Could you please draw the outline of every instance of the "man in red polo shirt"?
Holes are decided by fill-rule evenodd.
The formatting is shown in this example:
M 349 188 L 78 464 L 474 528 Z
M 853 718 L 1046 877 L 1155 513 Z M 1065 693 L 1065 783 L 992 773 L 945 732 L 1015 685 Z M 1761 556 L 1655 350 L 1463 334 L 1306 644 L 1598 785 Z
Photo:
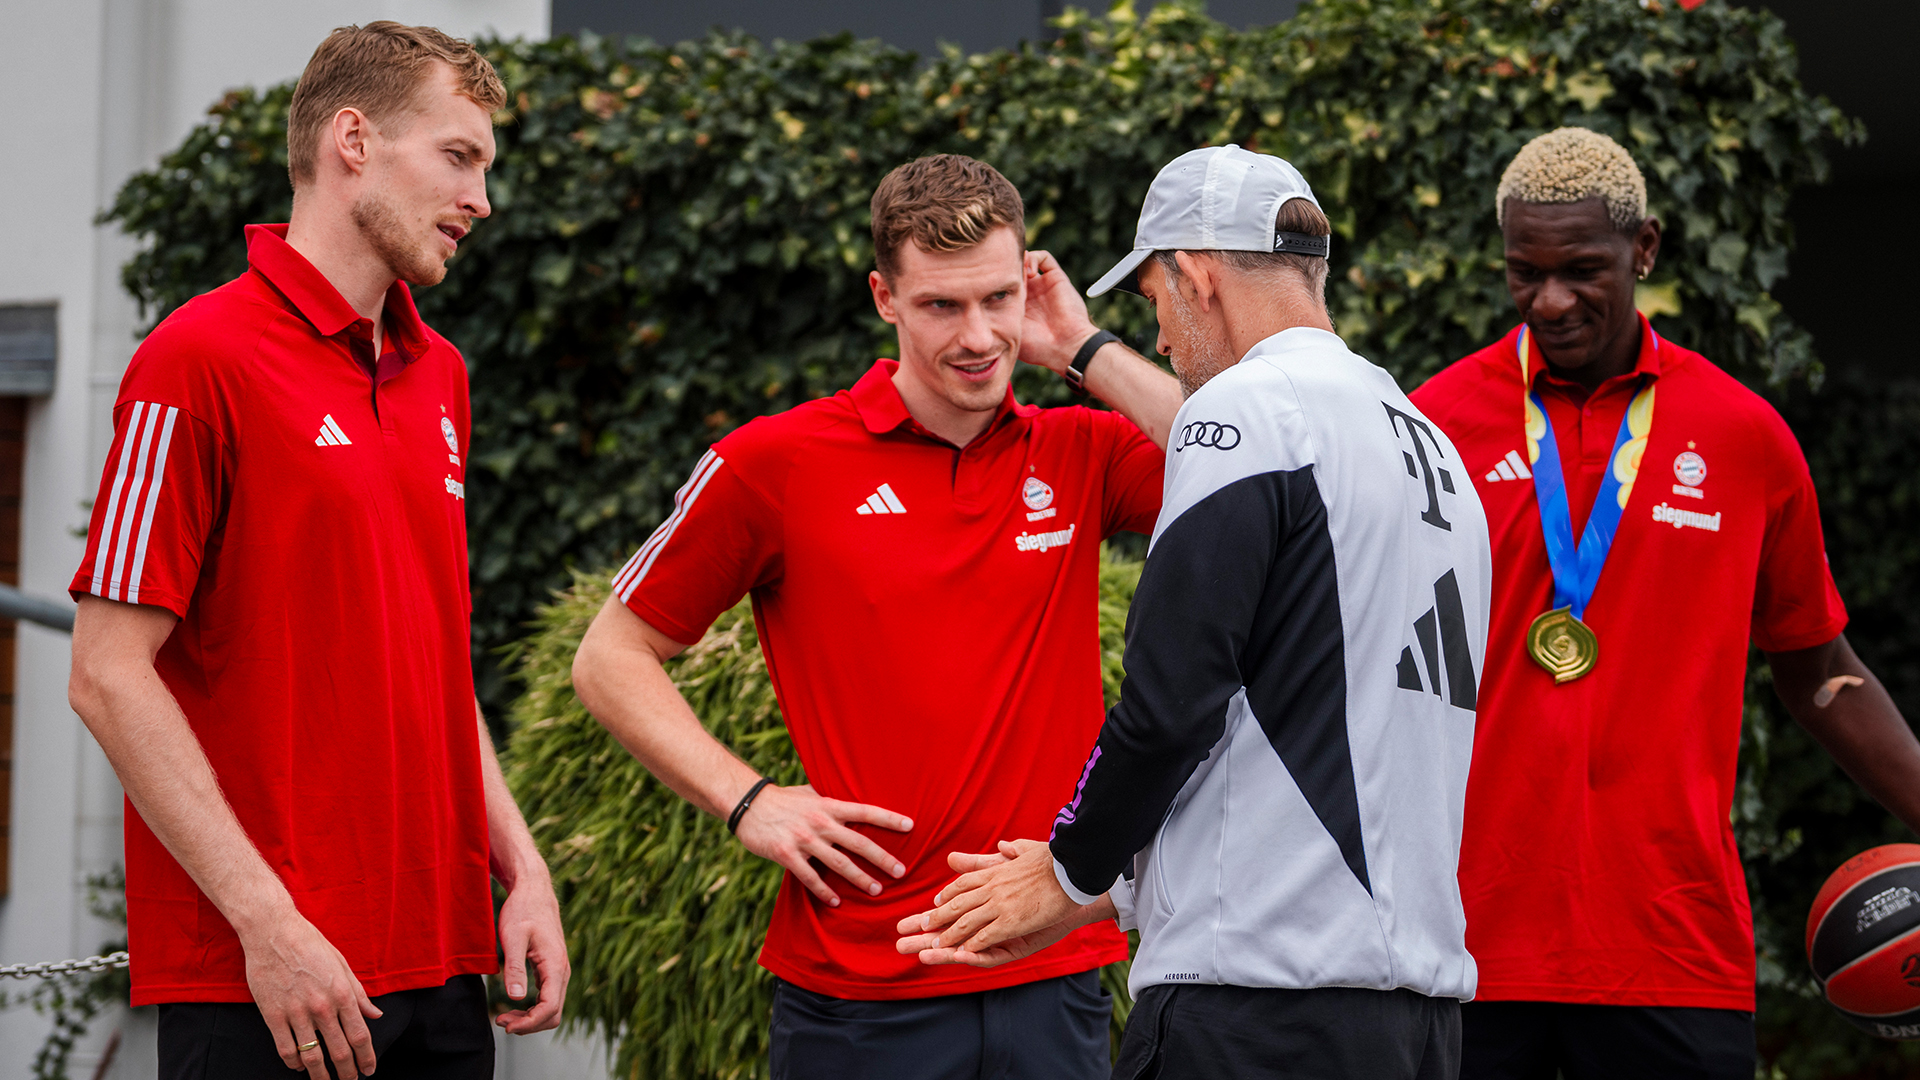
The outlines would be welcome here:
M 159 1004 L 160 1076 L 234 1078 L 382 1074 L 440 1078 L 491 1077 L 494 1053 L 482 973 L 498 970 L 488 870 L 509 890 L 497 931 L 510 996 L 525 998 L 528 959 L 540 975 L 539 1002 L 501 1017 L 507 1031 L 527 1034 L 556 1024 L 569 972 L 551 880 L 502 778 L 472 693 L 463 475 L 469 451 L 467 375 L 458 351 L 419 321 L 406 284 L 433 285 L 473 219 L 488 216 L 484 173 L 495 152 L 490 117 L 505 95 L 492 66 L 469 45 L 433 30 L 383 22 L 336 31 L 316 50 L 292 98 L 288 148 L 295 198 L 290 225 L 248 227 L 249 272 L 172 313 L 143 343 L 121 383 L 112 444 L 77 575 L 71 702 L 107 753 L 125 789 L 127 894 L 134 1005 Z
M 948 851 L 989 851 L 996 838 L 1045 830 L 1103 717 L 1096 618 L 1099 542 L 1119 530 L 1150 530 L 1160 505 L 1165 436 L 1182 397 L 1174 380 L 1090 324 L 1084 304 L 1050 255 L 1023 253 L 1024 215 L 1019 193 L 990 165 L 944 154 L 901 166 L 872 196 L 876 307 L 899 331 L 900 361 L 880 360 L 851 390 L 745 425 L 716 444 L 695 469 L 669 517 L 614 579 L 615 592 L 585 637 L 573 671 L 580 699 L 664 783 L 735 828 L 743 845 L 787 868 L 760 963 L 777 976 L 770 1035 L 775 1078 L 1105 1077 L 1110 1009 L 1095 969 L 1126 957 L 1126 942 L 1111 921 L 1086 927 L 1043 954 L 990 971 L 929 967 L 894 950 L 894 925 L 946 884 Z M 771 678 L 809 786 L 771 788 L 702 728 L 661 667 L 749 592 Z M 1064 373 L 1124 413 L 1019 406 L 1008 389 L 1016 358 Z
M 1754 955 L 1749 901 L 1730 821 L 1749 642 L 1765 651 L 1782 701 L 1854 779 L 1910 827 L 1920 826 L 1920 747 L 1890 699 L 1841 635 L 1847 619 L 1826 563 L 1814 489 L 1795 437 L 1767 403 L 1701 356 L 1658 336 L 1633 307 L 1635 281 L 1652 270 L 1661 238 L 1638 167 L 1611 138 L 1566 127 L 1529 142 L 1506 171 L 1498 195 L 1509 288 L 1523 322 L 1499 342 L 1448 367 L 1410 396 L 1454 440 L 1480 491 L 1494 540 L 1493 604 L 1459 869 L 1470 949 L 1479 965 L 1478 998 L 1464 1009 L 1463 1080 L 1686 1076 L 1748 1080 L 1754 1074 Z

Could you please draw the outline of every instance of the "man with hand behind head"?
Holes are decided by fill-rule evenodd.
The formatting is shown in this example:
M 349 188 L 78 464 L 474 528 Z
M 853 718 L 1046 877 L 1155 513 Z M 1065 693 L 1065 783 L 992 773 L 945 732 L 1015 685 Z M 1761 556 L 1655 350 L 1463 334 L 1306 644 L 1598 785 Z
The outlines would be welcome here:
M 1002 843 L 998 855 L 951 855 L 962 876 L 938 894 L 939 907 L 900 922 L 898 949 L 929 964 L 996 965 L 1039 956 L 1084 922 L 1116 916 L 1141 932 L 1129 982 L 1135 998 L 1114 1078 L 1303 1077 L 1452 1080 L 1459 1060 L 1459 1002 L 1474 992 L 1455 871 L 1487 607 L 1488 545 L 1483 513 L 1452 446 L 1402 395 L 1389 374 L 1349 351 L 1333 331 L 1323 300 L 1330 227 L 1304 178 L 1285 161 L 1228 145 L 1194 151 L 1165 166 L 1148 190 L 1133 251 L 1094 287 L 1136 290 L 1152 302 L 1187 398 L 1170 438 L 1164 503 L 1129 616 L 1125 683 L 1046 842 Z
M 521 1035 L 557 1025 L 569 972 L 552 882 L 504 782 L 473 695 L 463 481 L 470 407 L 461 355 L 419 320 L 408 287 L 435 284 L 474 219 L 489 215 L 484 176 L 494 156 L 491 114 L 505 98 L 494 68 L 469 45 L 432 29 L 380 22 L 337 30 L 314 53 L 293 96 L 287 141 L 294 200 L 290 224 L 248 226 L 248 273 L 170 314 L 142 344 L 122 380 L 111 447 L 78 574 L 70 699 L 111 760 L 132 805 L 125 821 L 132 1004 L 159 1004 L 160 1075 L 167 1079 L 370 1075 L 489 1078 L 494 1056 L 483 973 L 498 970 L 489 870 L 508 890 L 496 932 L 509 995 L 526 997 L 529 961 L 540 979 L 537 1004 L 502 1015 L 501 1027 Z
M 1101 1078 L 1108 1070 L 1109 1005 L 1096 969 L 1126 956 L 1126 941 L 1110 923 L 1078 929 L 1053 954 L 991 972 L 927 968 L 891 949 L 895 922 L 927 905 L 945 878 L 944 853 L 1040 829 L 1069 794 L 1073 766 L 1098 724 L 1102 701 L 1097 622 L 1099 542 L 1119 530 L 1145 530 L 1159 506 L 1164 440 L 1180 398 L 1174 380 L 1089 323 L 1085 306 L 1050 255 L 1026 251 L 1021 196 L 991 165 L 943 154 L 901 165 L 872 196 L 875 307 L 898 330 L 900 360 L 880 360 L 848 391 L 749 423 L 714 444 L 677 497 L 674 511 L 620 572 L 573 665 L 579 698 L 658 779 L 732 828 L 743 845 L 787 869 L 759 962 L 776 975 L 769 1042 L 775 1079 Z M 811 784 L 772 787 L 705 731 L 662 667 L 747 593 L 787 728 Z M 1049 367 L 1120 410 L 1020 406 L 1008 387 L 1016 360 Z

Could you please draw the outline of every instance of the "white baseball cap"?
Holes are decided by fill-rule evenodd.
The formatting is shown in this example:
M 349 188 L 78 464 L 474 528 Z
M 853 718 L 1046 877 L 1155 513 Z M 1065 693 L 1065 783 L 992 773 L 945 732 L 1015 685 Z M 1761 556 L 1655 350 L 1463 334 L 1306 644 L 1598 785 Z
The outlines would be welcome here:
M 1219 250 L 1276 252 L 1328 256 L 1329 238 L 1274 230 L 1279 209 L 1290 199 L 1303 198 L 1320 207 L 1304 177 L 1287 161 L 1230 144 L 1191 151 L 1169 163 L 1156 176 L 1145 198 L 1132 251 L 1088 290 L 1088 297 L 1097 297 L 1116 287 L 1137 294 L 1136 270 L 1153 252 L 1169 250 Z

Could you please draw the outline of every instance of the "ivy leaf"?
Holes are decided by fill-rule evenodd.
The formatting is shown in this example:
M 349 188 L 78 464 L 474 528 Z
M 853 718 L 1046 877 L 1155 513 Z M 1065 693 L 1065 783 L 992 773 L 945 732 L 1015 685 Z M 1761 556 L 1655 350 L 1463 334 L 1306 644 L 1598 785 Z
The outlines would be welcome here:
M 1749 248 L 1747 241 L 1742 236 L 1728 231 L 1716 237 L 1709 246 L 1707 252 L 1707 263 L 1713 269 L 1730 275 L 1739 273 Z
M 1640 282 L 1636 284 L 1634 302 L 1637 310 L 1650 319 L 1657 316 L 1667 316 L 1678 317 L 1683 313 L 1676 279 L 1662 282 Z
M 1597 110 L 1601 103 L 1614 95 L 1613 81 L 1604 73 L 1581 72 L 1567 78 L 1564 83 L 1564 90 L 1566 95 L 1580 102 L 1584 109 L 1589 112 Z

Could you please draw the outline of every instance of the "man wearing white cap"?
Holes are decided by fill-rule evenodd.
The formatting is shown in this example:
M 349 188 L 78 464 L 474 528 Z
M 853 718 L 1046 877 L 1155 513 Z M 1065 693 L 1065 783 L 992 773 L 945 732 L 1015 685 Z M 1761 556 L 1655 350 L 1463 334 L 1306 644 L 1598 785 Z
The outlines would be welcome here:
M 934 911 L 902 921 L 900 949 L 931 963 L 995 964 L 1033 953 L 1087 922 L 1112 916 L 1141 932 L 1129 984 L 1136 1001 L 1114 1077 L 1346 1076 L 1385 1080 L 1455 1077 L 1460 1045 L 1459 1005 L 1476 987 L 1455 874 L 1489 598 L 1490 558 L 1486 519 L 1452 443 L 1411 405 L 1386 372 L 1350 352 L 1333 332 L 1323 299 L 1329 224 L 1301 175 L 1285 161 L 1230 146 L 1189 152 L 1163 169 L 1147 194 L 1133 252 L 1091 289 L 1128 288 L 1156 304 L 1161 342 L 1189 396 L 1173 423 L 1163 505 L 1130 616 L 1124 688 L 1048 841 L 1002 842 L 997 855 L 951 855 L 960 877 L 940 893 Z

